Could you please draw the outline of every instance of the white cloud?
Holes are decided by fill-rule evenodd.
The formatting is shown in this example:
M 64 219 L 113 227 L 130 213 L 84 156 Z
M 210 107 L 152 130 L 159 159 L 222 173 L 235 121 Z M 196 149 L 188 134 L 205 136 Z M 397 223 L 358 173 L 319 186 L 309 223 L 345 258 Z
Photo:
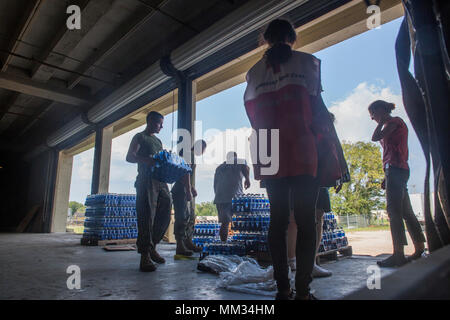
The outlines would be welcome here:
M 383 82 L 378 82 L 379 86 L 363 82 L 356 87 L 349 96 L 342 100 L 333 103 L 329 109 L 336 117 L 336 130 L 341 141 L 347 141 L 351 142 L 362 141 L 371 141 L 372 134 L 377 124 L 369 117 L 368 107 L 371 102 L 381 99 L 390 102 L 395 103 L 396 107 L 391 115 L 401 117 L 407 125 L 409 132 L 408 138 L 409 154 L 409 164 L 411 171 L 411 176 L 408 183 L 410 192 L 423 192 L 423 182 L 425 175 L 425 163 L 424 156 L 419 141 L 407 115 L 403 104 L 401 94 L 394 94 L 390 88 L 382 86 Z
M 74 163 L 79 164 L 76 166 L 74 166 L 74 173 L 77 175 L 79 179 L 84 180 L 90 181 L 92 177 L 93 165 L 93 158 L 94 150 L 90 149 L 74 157 Z
M 370 118 L 367 108 L 372 101 L 380 99 L 395 103 L 397 108 L 393 111 L 393 116 L 400 116 L 407 123 L 409 130 L 410 162 L 411 170 L 415 173 L 411 177 L 410 186 L 421 186 L 424 174 L 424 158 L 417 138 L 404 109 L 401 94 L 396 94 L 381 81 L 377 81 L 377 85 L 369 84 L 364 82 L 358 85 L 345 99 L 332 103 L 329 109 L 336 117 L 336 129 L 340 139 L 352 142 L 361 141 L 370 141 L 372 133 L 377 124 Z M 248 138 L 251 133 L 251 128 L 246 127 L 224 131 L 208 130 L 199 136 L 197 131 L 197 138 L 206 140 L 209 144 L 203 157 L 203 163 L 197 160 L 196 184 L 199 195 L 197 202 L 210 201 L 214 198 L 213 179 L 215 170 L 219 164 L 223 162 L 228 151 L 237 151 L 239 158 L 245 158 L 247 163 L 251 163 L 250 153 L 248 147 Z M 138 132 L 143 131 L 143 126 L 113 139 L 112 146 L 110 181 L 110 192 L 125 193 L 135 193 L 134 182 L 137 172 L 136 164 L 127 163 L 125 159 L 132 137 Z M 90 183 L 92 176 L 93 148 L 75 157 L 71 196 L 77 194 L 87 194 L 90 187 Z M 259 188 L 259 181 L 253 180 L 253 169 L 250 164 L 251 170 L 251 188 L 245 192 L 254 193 L 265 193 L 265 189 Z M 168 146 L 164 145 L 164 148 L 170 150 Z
M 403 106 L 401 95 L 394 94 L 390 88 L 385 88 L 367 84 L 363 82 L 356 87 L 350 95 L 341 101 L 334 102 L 328 110 L 336 116 L 336 122 L 335 124 L 339 139 L 352 142 L 361 141 L 370 141 L 373 132 L 377 124 L 369 117 L 368 107 L 370 103 L 376 100 L 383 100 L 395 103 L 396 107 L 392 115 L 400 117 L 405 120 L 411 131 L 411 126 Z

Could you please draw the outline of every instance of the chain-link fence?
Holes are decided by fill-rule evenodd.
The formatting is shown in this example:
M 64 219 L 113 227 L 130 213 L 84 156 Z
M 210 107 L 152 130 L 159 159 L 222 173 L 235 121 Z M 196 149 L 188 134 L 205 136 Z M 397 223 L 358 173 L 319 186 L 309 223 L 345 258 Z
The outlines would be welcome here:
M 387 218 L 379 217 L 370 219 L 364 215 L 341 215 L 336 217 L 337 222 L 340 227 L 348 229 L 363 228 L 376 225 L 379 226 L 386 225 L 390 222 Z

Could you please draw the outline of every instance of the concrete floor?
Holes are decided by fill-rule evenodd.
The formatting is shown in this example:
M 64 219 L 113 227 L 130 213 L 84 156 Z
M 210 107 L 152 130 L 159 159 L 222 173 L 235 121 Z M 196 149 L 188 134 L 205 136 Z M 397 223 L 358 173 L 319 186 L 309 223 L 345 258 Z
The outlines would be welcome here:
M 216 282 L 219 276 L 197 271 L 197 261 L 174 261 L 175 244 L 160 244 L 158 249 L 167 261 L 165 265 L 160 265 L 157 271 L 152 273 L 143 273 L 138 271 L 139 256 L 135 251 L 107 252 L 100 247 L 86 247 L 80 245 L 80 235 L 62 233 L 60 234 L 0 234 L 0 299 L 136 299 L 165 300 L 169 299 L 184 300 L 202 300 L 206 299 L 223 300 L 271 299 L 270 297 L 232 292 L 217 287 Z M 382 257 L 355 256 L 324 264 L 327 269 L 334 271 L 331 278 L 315 279 L 311 285 L 319 299 L 338 299 L 359 288 L 366 285 L 368 266 L 373 264 Z M 69 276 L 66 272 L 69 265 L 78 265 L 81 271 L 81 289 L 68 290 L 66 283 Z M 392 273 L 395 269 L 382 269 L 382 276 Z

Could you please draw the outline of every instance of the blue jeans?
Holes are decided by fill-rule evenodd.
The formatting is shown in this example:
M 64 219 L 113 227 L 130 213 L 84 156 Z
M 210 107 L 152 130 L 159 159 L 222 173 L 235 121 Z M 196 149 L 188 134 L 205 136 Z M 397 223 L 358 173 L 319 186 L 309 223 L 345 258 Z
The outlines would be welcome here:
M 385 170 L 386 199 L 387 211 L 390 221 L 390 227 L 394 248 L 394 250 L 402 246 L 407 245 L 407 241 L 403 221 L 405 221 L 408 231 L 414 243 L 422 243 L 426 241 L 420 225 L 413 211 L 410 200 L 407 188 L 407 182 L 410 174 L 409 170 L 395 167 L 390 167 Z

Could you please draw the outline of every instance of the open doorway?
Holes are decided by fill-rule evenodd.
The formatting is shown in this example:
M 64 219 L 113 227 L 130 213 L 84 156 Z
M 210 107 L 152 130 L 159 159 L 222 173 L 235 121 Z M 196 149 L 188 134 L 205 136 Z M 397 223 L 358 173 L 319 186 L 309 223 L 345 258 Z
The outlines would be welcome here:
M 84 224 L 86 208 L 85 203 L 86 198 L 90 193 L 91 189 L 93 165 L 94 153 L 94 149 L 92 148 L 73 156 L 73 166 L 71 180 L 70 193 L 68 205 L 68 214 L 67 218 L 66 231 L 78 234 L 82 234 L 84 230 Z

